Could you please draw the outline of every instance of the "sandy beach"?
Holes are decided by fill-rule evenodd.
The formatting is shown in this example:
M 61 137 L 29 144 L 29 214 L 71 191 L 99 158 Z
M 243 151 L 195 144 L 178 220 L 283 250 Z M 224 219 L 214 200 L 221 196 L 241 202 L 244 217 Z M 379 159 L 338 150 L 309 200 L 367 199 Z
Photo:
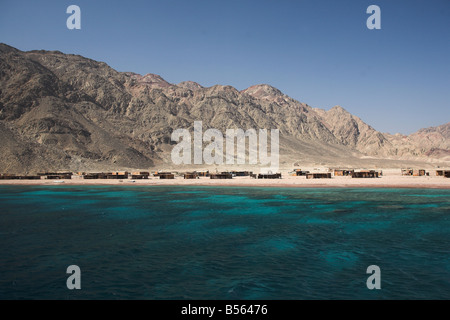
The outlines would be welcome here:
M 80 177 L 75 176 L 71 179 L 61 180 L 0 180 L 0 185 L 77 185 L 81 186 L 104 185 L 127 185 L 150 186 L 218 186 L 241 187 L 272 187 L 327 188 L 423 188 L 450 189 L 450 179 L 441 177 L 431 176 L 420 176 L 422 177 L 389 175 L 376 178 L 354 178 L 337 176 L 330 179 L 307 179 L 301 175 L 300 177 L 283 175 L 283 179 L 255 179 L 248 177 L 234 177 L 233 179 L 219 180 L 211 179 L 208 177 L 201 177 L 197 179 L 185 179 L 181 176 L 177 176 L 172 180 L 159 179 L 158 177 L 151 177 L 147 180 L 133 180 L 129 179 L 117 180 L 102 179 L 96 180 L 85 180 Z

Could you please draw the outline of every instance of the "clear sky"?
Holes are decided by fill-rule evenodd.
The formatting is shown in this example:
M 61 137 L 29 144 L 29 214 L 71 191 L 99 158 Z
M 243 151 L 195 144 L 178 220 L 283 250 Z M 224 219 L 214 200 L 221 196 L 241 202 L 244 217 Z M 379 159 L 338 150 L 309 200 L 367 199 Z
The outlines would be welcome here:
M 313 107 L 327 109 L 339 104 L 381 132 L 409 134 L 421 128 L 443 124 L 450 121 L 450 0 L 288 0 L 182 0 L 136 1 L 70 0 L 47 1 L 0 0 L 0 41 L 22 50 L 46 49 L 78 54 L 105 62 L 118 71 L 132 71 L 141 74 L 156 73 L 172 83 L 191 80 L 206 86 L 218 84 L 231 85 L 240 90 L 256 84 L 266 83 L 276 87 L 286 94 Z M 81 30 L 70 30 L 66 28 L 67 7 L 74 4 L 81 8 Z M 381 30 L 370 30 L 366 27 L 367 7 L 374 4 L 381 8 Z

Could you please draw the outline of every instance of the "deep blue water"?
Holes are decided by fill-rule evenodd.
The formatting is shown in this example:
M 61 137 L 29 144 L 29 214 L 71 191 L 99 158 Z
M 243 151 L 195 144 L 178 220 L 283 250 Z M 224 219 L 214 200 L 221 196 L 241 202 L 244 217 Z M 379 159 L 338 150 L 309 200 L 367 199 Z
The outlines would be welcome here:
M 207 187 L 146 187 L 64 186 L 42 187 L 0 186 L 0 299 L 450 299 L 450 190 L 392 189 L 318 189 Z M 81 269 L 81 290 L 68 290 L 66 286 L 66 267 L 77 264 Z M 377 264 L 381 269 L 381 290 L 368 290 L 366 268 Z

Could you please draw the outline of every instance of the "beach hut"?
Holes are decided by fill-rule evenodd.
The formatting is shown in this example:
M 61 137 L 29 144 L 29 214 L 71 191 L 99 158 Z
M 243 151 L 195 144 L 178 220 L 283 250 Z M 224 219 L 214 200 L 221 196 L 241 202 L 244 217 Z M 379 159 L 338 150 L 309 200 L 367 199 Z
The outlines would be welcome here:
M 403 176 L 412 176 L 413 174 L 413 169 L 409 168 L 405 169 L 401 169 L 402 175 Z
M 446 178 L 450 178 L 450 170 L 436 170 L 436 176 L 441 176 Z
M 379 177 L 379 173 L 377 171 L 373 170 L 360 170 L 362 171 L 354 172 L 352 174 L 352 178 L 377 178 Z
M 196 171 L 197 175 L 200 177 L 209 177 L 210 174 L 209 171 Z
M 413 176 L 425 176 L 425 170 L 423 169 L 414 169 L 413 172 Z
M 197 179 L 198 177 L 197 173 L 195 172 L 191 173 L 185 173 L 184 175 L 184 179 Z
M 88 180 L 97 179 L 108 179 L 108 176 L 112 176 L 112 173 L 85 173 L 87 174 L 83 175 L 83 179 L 90 179 Z
M 37 176 L 43 177 L 44 179 L 51 180 L 70 179 L 72 178 L 73 173 L 71 172 L 63 172 L 59 173 L 57 172 L 45 172 L 43 173 L 37 173 Z
M 310 172 L 308 171 L 304 171 L 300 169 L 294 169 L 293 171 L 289 173 L 292 176 L 305 176 Z
M 35 175 L 37 176 L 19 176 L 19 180 L 40 180 L 41 178 L 42 177 Z
M 334 172 L 334 176 L 351 176 L 353 174 L 354 170 L 342 169 L 335 169 Z
M 406 169 L 402 169 L 402 176 L 425 176 L 426 174 L 425 170 L 423 169 L 413 169 L 410 168 Z
M 72 179 L 72 176 L 70 175 L 50 175 L 45 178 L 45 179 L 50 180 L 59 180 L 68 179 Z
M 112 172 L 112 173 L 107 175 L 107 179 L 128 179 L 129 174 L 126 170 L 125 172 Z
M 131 179 L 136 180 L 148 179 L 150 174 L 149 172 L 132 172 L 131 175 Z
M 158 175 L 160 179 L 175 179 L 175 175 L 171 173 L 165 172 L 163 173 L 159 173 Z
M 0 180 L 16 180 L 19 178 L 14 174 L 1 174 L 0 176 Z
M 210 179 L 232 179 L 233 176 L 232 173 L 227 172 L 223 172 L 221 173 L 217 173 L 208 175 L 210 176 Z
M 262 173 L 258 174 L 258 179 L 281 179 L 282 177 L 281 173 L 277 173 L 273 174 L 274 173 L 267 173 L 261 174 Z
M 331 173 L 308 173 L 306 176 L 307 179 L 330 179 L 331 177 Z
M 249 176 L 254 173 L 250 171 L 233 171 L 231 172 L 234 176 L 238 177 Z
M 13 175 L 12 177 L 9 177 L 14 179 L 7 179 L 10 180 L 40 180 L 41 178 L 42 177 L 37 175 L 33 176 L 29 175 L 22 176 L 18 175 L 20 176 Z

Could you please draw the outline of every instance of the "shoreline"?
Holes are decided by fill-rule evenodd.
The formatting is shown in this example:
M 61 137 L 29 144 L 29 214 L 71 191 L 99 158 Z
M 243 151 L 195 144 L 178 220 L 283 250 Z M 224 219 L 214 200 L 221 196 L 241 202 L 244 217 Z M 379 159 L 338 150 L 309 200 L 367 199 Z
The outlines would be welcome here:
M 177 177 L 172 180 L 166 180 L 153 177 L 142 180 L 133 180 L 129 179 L 117 180 L 110 179 L 106 180 L 85 180 L 80 178 L 76 178 L 64 180 L 0 180 L 0 186 L 6 186 L 10 185 L 19 186 L 55 186 L 59 185 L 80 186 L 199 186 L 222 187 L 254 187 L 277 188 L 397 188 L 420 189 L 450 189 L 450 179 L 441 177 L 415 177 L 393 176 L 385 176 L 378 178 L 364 178 L 334 177 L 330 179 L 307 179 L 303 177 L 297 177 L 289 176 L 282 179 L 254 179 L 247 177 L 236 177 L 232 179 L 222 180 L 209 179 L 208 177 L 191 180 L 186 180 L 181 177 Z

